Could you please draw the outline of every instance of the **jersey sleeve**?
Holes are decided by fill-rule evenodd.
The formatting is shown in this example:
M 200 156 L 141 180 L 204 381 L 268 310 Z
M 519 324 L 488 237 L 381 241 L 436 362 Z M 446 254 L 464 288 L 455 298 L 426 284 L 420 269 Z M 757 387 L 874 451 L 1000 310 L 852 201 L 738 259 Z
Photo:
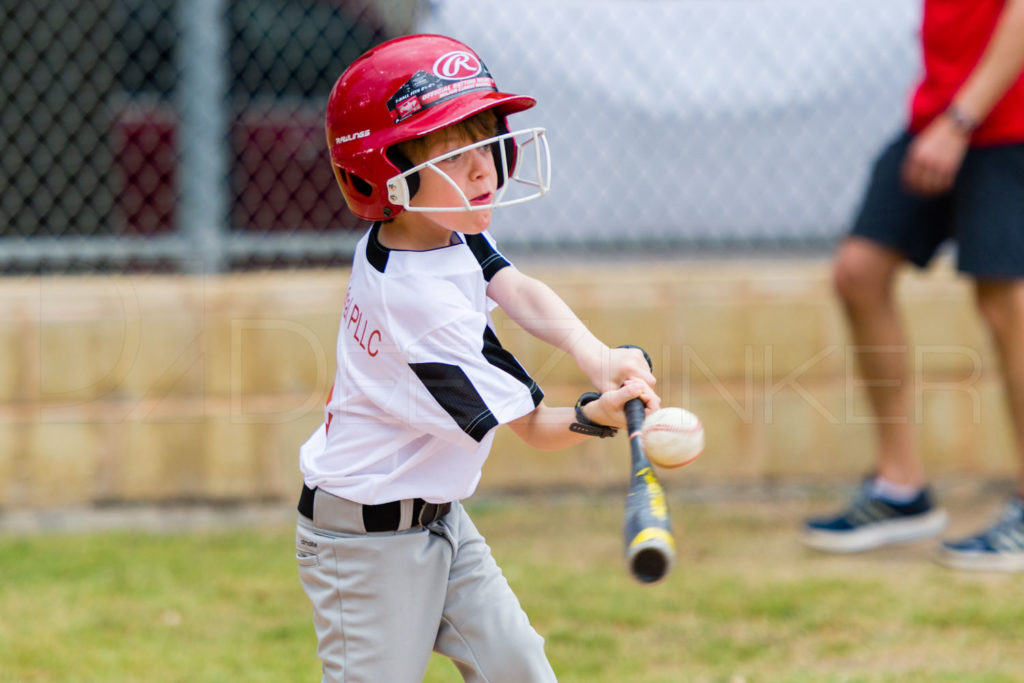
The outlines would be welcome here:
M 511 265 L 510 261 L 498 250 L 493 239 L 486 231 L 480 234 L 462 235 L 467 246 L 478 262 L 486 282 L 490 282 L 493 276 L 502 269 Z
M 449 420 L 448 424 L 479 443 L 494 426 L 510 422 L 534 410 L 543 397 L 543 392 L 512 355 L 502 347 L 483 314 L 468 313 L 427 334 L 409 348 L 407 354 L 409 367 L 436 406 Z

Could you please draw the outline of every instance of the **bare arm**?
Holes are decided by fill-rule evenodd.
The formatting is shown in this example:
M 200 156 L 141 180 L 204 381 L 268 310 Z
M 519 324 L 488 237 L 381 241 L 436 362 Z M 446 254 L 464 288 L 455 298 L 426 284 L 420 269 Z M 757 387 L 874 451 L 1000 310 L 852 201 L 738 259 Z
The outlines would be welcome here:
M 1024 69 L 1024 0 L 1007 0 L 991 38 L 977 65 L 954 98 L 954 104 L 977 121 L 983 121 Z
M 953 107 L 977 123 L 984 120 L 1024 69 L 1024 0 L 1007 0 L 992 36 L 978 63 L 953 99 Z M 970 132 L 957 124 L 949 115 L 943 115 L 938 117 L 917 136 L 910 146 L 903 168 L 904 183 L 911 189 L 921 194 L 937 194 L 947 191 L 952 185 L 970 143 Z
M 557 450 L 578 444 L 590 437 L 570 430 L 568 426 L 575 421 L 575 409 L 568 407 L 550 407 L 542 402 L 534 411 L 507 424 L 526 444 L 542 450 Z M 586 405 L 582 409 L 586 417 L 594 423 L 621 428 L 625 428 L 624 403 L 633 398 L 641 398 L 646 404 L 648 413 L 660 408 L 660 399 L 646 382 L 631 377 L 620 387 L 606 392 L 598 399 Z
M 533 336 L 569 354 L 598 390 L 605 391 L 620 386 L 628 376 L 638 377 L 652 386 L 656 381 L 641 353 L 635 349 L 611 349 L 593 335 L 565 302 L 546 284 L 521 272 L 513 267 L 505 267 L 493 277 L 488 287 L 487 293 L 505 312 L 514 321 Z

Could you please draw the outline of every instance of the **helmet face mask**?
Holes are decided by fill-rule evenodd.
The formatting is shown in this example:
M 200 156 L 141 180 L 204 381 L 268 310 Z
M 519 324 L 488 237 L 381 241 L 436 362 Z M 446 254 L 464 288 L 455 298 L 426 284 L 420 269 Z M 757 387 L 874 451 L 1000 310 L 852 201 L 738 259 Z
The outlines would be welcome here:
M 550 157 L 545 128 L 530 128 L 505 133 L 463 146 L 414 166 L 392 177 L 387 181 L 388 197 L 390 202 L 409 212 L 440 212 L 488 210 L 502 206 L 510 206 L 538 198 L 546 194 L 550 186 Z M 491 146 L 499 180 L 498 187 L 491 201 L 484 204 L 473 204 L 454 180 L 437 165 L 444 160 L 484 146 Z M 456 190 L 462 202 L 458 205 L 443 207 L 430 206 L 424 207 L 410 204 L 418 182 L 410 188 L 410 177 L 422 172 L 436 173 Z
M 423 210 L 409 204 L 416 187 L 413 172 L 440 173 L 434 158 L 412 170 L 391 152 L 396 145 L 434 133 L 491 109 L 498 119 L 498 135 L 468 146 L 497 145 L 494 155 L 500 187 L 495 200 L 505 197 L 510 183 L 534 188 L 528 197 L 509 191 L 515 197 L 494 205 L 508 205 L 545 195 L 550 177 L 550 157 L 542 128 L 507 133 L 506 116 L 533 107 L 534 98 L 499 92 L 482 61 L 469 47 L 454 39 L 437 35 L 414 35 L 388 41 L 365 53 L 348 67 L 335 84 L 327 104 L 326 133 L 333 171 L 350 210 L 366 220 L 390 220 L 406 210 Z M 535 163 L 529 164 L 529 179 L 521 180 L 516 147 L 517 136 Z M 461 207 L 439 207 L 430 210 L 482 210 L 466 201 Z

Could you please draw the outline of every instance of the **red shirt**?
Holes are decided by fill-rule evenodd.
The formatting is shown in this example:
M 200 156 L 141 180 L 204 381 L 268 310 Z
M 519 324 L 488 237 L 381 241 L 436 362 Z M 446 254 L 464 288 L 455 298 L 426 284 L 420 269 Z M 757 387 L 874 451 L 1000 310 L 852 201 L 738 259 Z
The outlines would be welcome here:
M 924 75 L 912 97 L 910 129 L 917 133 L 948 107 L 956 93 L 978 62 L 992 34 L 1004 5 L 1004 0 L 925 0 L 922 33 Z M 1024 74 L 1020 74 L 972 136 L 972 144 L 979 145 L 1024 142 Z

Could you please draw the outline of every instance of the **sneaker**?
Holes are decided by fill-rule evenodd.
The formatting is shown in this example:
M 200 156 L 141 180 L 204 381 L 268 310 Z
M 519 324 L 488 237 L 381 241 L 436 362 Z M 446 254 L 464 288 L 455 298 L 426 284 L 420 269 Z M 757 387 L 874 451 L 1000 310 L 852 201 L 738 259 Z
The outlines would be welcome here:
M 872 482 L 870 477 L 863 485 L 848 509 L 834 516 L 809 519 L 806 523 L 801 542 L 808 547 L 824 552 L 841 553 L 861 552 L 890 544 L 910 542 L 935 536 L 942 532 L 947 522 L 947 515 L 945 511 L 934 506 L 928 488 L 923 489 L 912 501 L 905 504 L 897 504 L 878 497 L 872 492 Z
M 969 570 L 1016 572 L 1024 571 L 1024 502 L 1015 496 L 1005 507 L 998 521 L 990 528 L 974 536 L 956 541 L 944 542 L 936 559 L 941 563 L 951 568 Z

